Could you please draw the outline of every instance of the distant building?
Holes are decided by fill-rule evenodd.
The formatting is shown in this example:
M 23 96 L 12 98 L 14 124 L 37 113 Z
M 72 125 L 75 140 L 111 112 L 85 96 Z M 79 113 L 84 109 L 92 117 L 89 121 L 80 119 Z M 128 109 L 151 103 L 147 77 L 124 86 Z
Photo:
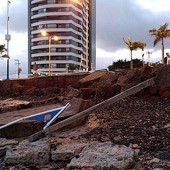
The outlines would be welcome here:
M 80 70 L 88 70 L 95 69 L 96 65 L 96 0 L 28 0 L 28 60 L 28 66 L 29 74 L 32 73 L 34 64 L 36 63 L 39 72 L 48 73 L 50 65 L 50 69 L 51 73 L 66 72 L 69 66 L 70 65 L 74 65 Z M 44 36 L 40 33 L 45 30 L 49 35 Z M 53 36 L 57 36 L 58 40 L 53 40 Z

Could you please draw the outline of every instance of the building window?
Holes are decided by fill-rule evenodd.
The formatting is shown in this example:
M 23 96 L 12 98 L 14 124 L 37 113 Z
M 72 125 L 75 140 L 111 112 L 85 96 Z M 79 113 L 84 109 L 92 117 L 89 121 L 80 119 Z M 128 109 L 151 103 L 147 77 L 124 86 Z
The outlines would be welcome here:
M 66 28 L 69 28 L 71 26 L 68 24 L 66 24 Z
M 50 28 L 56 28 L 56 24 L 48 24 L 47 27 Z
M 40 13 L 46 13 L 46 9 L 44 8 L 45 9 L 41 9 L 37 12 Z
M 56 52 L 56 48 L 51 48 L 51 52 Z
M 66 8 L 67 13 L 69 11 L 71 10 L 68 8 Z
M 50 4 L 55 4 L 56 2 L 56 0 L 48 0 L 47 3 Z

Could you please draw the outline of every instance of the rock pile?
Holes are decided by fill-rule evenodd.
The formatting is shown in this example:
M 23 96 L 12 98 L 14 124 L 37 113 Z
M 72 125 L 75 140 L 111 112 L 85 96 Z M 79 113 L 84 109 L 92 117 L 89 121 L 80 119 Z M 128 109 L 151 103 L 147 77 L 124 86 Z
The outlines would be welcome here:
M 169 78 L 170 70 L 170 65 L 151 68 L 147 66 L 140 69 L 135 69 L 118 73 L 108 72 L 93 73 L 89 75 L 81 80 L 79 79 L 74 83 L 79 86 L 68 86 L 61 88 L 55 93 L 53 102 L 63 102 L 73 100 L 75 109 L 79 106 L 85 109 L 92 105 L 115 95 L 151 77 L 155 77 L 155 85 L 150 87 L 134 96 L 129 97 L 116 103 L 111 106 L 96 113 L 91 113 L 88 120 L 84 126 L 80 126 L 73 129 L 67 129 L 53 133 L 51 138 L 30 143 L 26 140 L 20 142 L 13 140 L 0 139 L 0 169 L 35 169 L 59 169 L 63 170 L 74 169 L 76 170 L 81 169 L 87 170 L 94 169 L 105 170 L 103 169 L 122 170 L 170 170 L 170 114 L 170 82 Z M 27 89 L 35 97 L 39 96 L 41 98 L 42 93 L 36 93 L 38 87 Z M 43 94 L 50 94 L 54 90 L 51 86 L 49 92 L 47 88 Z M 23 94 L 23 87 L 20 86 L 17 92 Z M 67 144 L 58 141 L 62 139 L 68 140 Z M 7 87 L 18 87 L 11 84 Z M 51 77 L 49 84 L 52 85 L 52 79 Z M 34 85 L 41 85 L 34 82 Z M 56 143 L 52 140 L 55 139 Z M 83 106 L 81 103 L 83 100 Z
M 30 143 L 26 140 L 19 143 L 13 140 L 9 142 L 9 140 L 5 142 L 5 139 L 0 139 L 4 144 L 0 144 L 0 148 L 4 147 L 7 150 L 1 150 L 1 156 L 0 154 L 1 159 L 0 168 L 5 170 L 9 168 L 24 169 L 29 169 L 33 168 L 42 169 L 48 167 L 48 169 L 81 169 L 87 170 L 92 169 L 96 170 L 97 169 L 103 169 L 108 170 L 112 169 L 119 170 L 127 170 L 136 167 L 136 158 L 134 150 L 130 148 L 123 145 L 115 145 L 110 142 L 101 143 L 97 142 L 94 142 L 90 144 L 86 143 L 76 143 L 66 144 L 55 146 L 51 144 L 48 139 L 44 139 L 39 141 Z

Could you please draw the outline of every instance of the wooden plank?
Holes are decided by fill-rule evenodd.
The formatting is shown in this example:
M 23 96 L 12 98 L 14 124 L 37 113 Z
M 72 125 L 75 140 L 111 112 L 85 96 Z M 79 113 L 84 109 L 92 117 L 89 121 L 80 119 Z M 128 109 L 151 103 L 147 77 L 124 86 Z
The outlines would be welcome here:
M 75 122 L 76 121 L 78 121 L 87 116 L 91 113 L 102 109 L 111 105 L 116 102 L 136 93 L 139 92 L 149 86 L 154 85 L 154 78 L 152 78 L 150 79 L 145 81 L 117 95 L 96 105 L 92 106 L 92 107 L 77 114 L 60 122 L 53 125 L 46 129 L 45 130 L 44 132 L 47 134 L 49 134 L 55 131 L 65 127 Z M 37 139 L 35 138 L 39 136 L 37 135 L 39 134 L 34 134 L 29 138 L 30 142 L 32 138 Z M 37 136 L 35 137 L 34 135 L 35 135 Z
M 144 89 L 145 88 L 154 84 L 154 78 L 147 80 L 121 93 L 115 96 L 96 105 L 73 116 L 48 128 L 46 131 L 48 132 L 52 132 L 62 128 L 66 126 L 67 126 L 75 121 L 77 121 L 87 116 L 91 113 L 99 110 L 109 106 L 110 105 L 131 95 L 136 93 Z

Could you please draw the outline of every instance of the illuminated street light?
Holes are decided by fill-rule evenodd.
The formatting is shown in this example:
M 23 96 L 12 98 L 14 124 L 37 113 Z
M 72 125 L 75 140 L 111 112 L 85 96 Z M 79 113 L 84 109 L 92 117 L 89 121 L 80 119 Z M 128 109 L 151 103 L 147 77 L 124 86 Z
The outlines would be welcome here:
M 49 34 L 45 31 L 41 31 L 41 35 L 44 37 L 47 37 L 49 42 L 49 76 L 51 76 L 51 41 L 53 40 L 57 41 L 58 39 L 58 37 L 56 36 L 49 36 Z

